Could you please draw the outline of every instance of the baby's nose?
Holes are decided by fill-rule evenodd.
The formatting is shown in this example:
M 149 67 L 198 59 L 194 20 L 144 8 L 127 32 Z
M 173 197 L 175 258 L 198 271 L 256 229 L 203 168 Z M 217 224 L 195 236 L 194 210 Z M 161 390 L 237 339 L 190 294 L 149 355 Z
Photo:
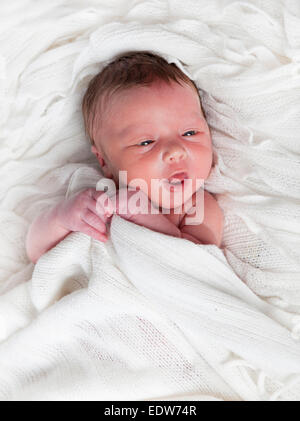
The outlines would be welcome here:
M 186 152 L 184 148 L 178 144 L 173 144 L 168 146 L 167 146 L 163 154 L 163 158 L 165 162 L 177 162 L 181 160 L 186 158 Z

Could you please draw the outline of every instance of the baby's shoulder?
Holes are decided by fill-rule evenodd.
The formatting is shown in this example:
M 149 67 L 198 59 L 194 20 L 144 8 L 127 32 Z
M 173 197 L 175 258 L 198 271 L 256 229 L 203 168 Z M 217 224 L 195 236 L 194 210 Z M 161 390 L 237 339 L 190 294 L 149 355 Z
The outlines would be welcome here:
M 213 202 L 212 202 L 210 193 L 206 192 L 204 189 L 200 189 L 192 195 L 192 196 L 184 205 L 184 211 L 181 216 L 180 226 L 179 228 L 183 227 L 186 223 L 186 218 L 193 217 L 195 216 L 196 212 L 198 212 L 201 207 L 204 211 L 206 206 L 207 210 L 213 206 Z
M 179 227 L 181 231 L 184 227 L 184 230 L 193 234 L 197 235 L 197 233 L 202 235 L 205 232 L 212 234 L 215 239 L 214 243 L 219 246 L 221 243 L 223 231 L 223 225 L 224 217 L 223 212 L 218 203 L 211 193 L 203 190 L 197 199 L 196 192 L 192 197 L 192 201 L 191 207 L 194 207 L 194 211 L 192 212 L 187 211 L 183 217 Z M 186 218 L 194 218 L 197 212 L 201 215 L 203 215 L 203 221 L 198 225 L 193 225 L 187 224 Z M 209 237 L 212 238 L 210 234 Z

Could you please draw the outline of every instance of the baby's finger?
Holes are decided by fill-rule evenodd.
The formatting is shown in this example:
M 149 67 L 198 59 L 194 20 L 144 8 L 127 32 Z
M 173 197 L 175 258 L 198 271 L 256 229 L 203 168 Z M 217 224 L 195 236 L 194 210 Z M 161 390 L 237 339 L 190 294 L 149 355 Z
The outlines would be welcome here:
M 101 206 L 97 206 L 97 202 L 94 199 L 90 198 L 87 203 L 87 209 L 88 209 L 92 212 L 100 219 L 105 223 L 103 224 L 105 224 L 110 216 Z
M 86 191 L 89 197 L 97 203 L 98 201 L 99 205 L 99 213 L 103 214 L 104 213 L 110 216 L 114 213 L 114 206 L 112 201 L 108 195 L 103 191 L 98 191 L 94 188 L 90 188 L 86 190 Z
M 115 208 L 115 207 L 112 201 L 108 195 L 104 192 L 103 191 L 101 195 L 100 193 L 96 200 L 96 209 L 97 213 L 103 213 L 108 217 L 109 217 L 114 214 Z
M 108 240 L 108 236 L 106 234 L 99 232 L 89 225 L 84 223 L 83 222 L 81 226 L 79 232 L 85 233 L 87 235 L 99 241 L 105 242 Z
M 106 231 L 106 226 L 105 224 L 98 215 L 94 213 L 90 210 L 89 209 L 85 209 L 81 216 L 82 221 L 83 221 L 98 231 L 102 232 L 100 233 L 105 233 Z

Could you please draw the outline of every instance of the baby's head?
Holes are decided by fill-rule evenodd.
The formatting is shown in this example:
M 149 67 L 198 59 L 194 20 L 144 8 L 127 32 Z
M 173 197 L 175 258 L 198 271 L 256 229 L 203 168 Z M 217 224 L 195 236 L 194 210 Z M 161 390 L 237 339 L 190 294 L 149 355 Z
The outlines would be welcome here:
M 207 179 L 212 163 L 212 148 L 210 132 L 203 112 L 197 87 L 174 63 L 169 63 L 158 55 L 148 52 L 128 52 L 117 57 L 92 79 L 84 96 L 82 107 L 86 130 L 91 141 L 91 150 L 96 156 L 106 177 L 113 179 L 118 188 L 119 171 L 126 171 L 128 186 L 142 186 L 135 179 L 143 179 L 145 188 L 141 187 L 154 204 L 162 206 L 161 191 L 151 191 L 151 179 L 166 179 L 170 181 L 175 173 L 182 173 L 185 178 L 192 179 L 192 194 L 200 187 L 195 179 Z M 179 207 L 179 190 L 178 186 L 170 189 L 173 200 L 170 208 Z M 170 184 L 166 181 L 159 188 L 170 188 Z M 181 191 L 180 197 L 184 198 Z

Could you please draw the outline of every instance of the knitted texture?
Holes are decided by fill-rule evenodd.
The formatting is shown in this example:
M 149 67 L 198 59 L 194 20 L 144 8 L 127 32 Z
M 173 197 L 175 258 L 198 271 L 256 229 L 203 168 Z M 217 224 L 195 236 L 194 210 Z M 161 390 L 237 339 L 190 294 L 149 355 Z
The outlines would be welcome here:
M 97 0 L 36 2 L 25 0 L 1 3 L 0 48 L 0 173 L 1 179 L 0 202 L 0 335 L 8 339 L 0 345 L 0 397 L 40 398 L 124 399 L 193 396 L 199 399 L 299 399 L 298 374 L 300 316 L 299 257 L 300 216 L 299 211 L 300 183 L 299 137 L 300 125 L 300 8 L 297 0 L 254 0 L 250 2 L 211 0 L 127 1 L 101 2 Z M 174 62 L 197 83 L 213 139 L 215 165 L 204 187 L 215 195 L 226 216 L 222 251 L 210 246 L 196 246 L 185 240 L 168 238 L 114 217 L 112 242 L 97 244 L 82 234 L 73 234 L 40 259 L 36 267 L 28 261 L 25 251 L 25 237 L 29 224 L 37 214 L 78 189 L 94 185 L 101 175 L 84 134 L 80 103 L 89 81 L 114 55 L 133 49 L 153 51 Z M 183 258 L 174 259 L 180 248 Z M 130 248 L 124 244 L 131 239 Z
M 300 383 L 300 344 L 291 337 L 290 331 L 292 323 L 285 313 L 260 299 L 233 273 L 221 250 L 214 246 L 200 246 L 188 241 L 158 233 L 125 220 L 115 214 L 111 227 L 111 238 L 106 245 L 81 233 L 73 233 L 39 260 L 31 280 L 16 287 L 0 297 L 3 342 L 0 346 L 0 398 L 6 400 L 49 399 L 101 399 L 112 400 L 185 398 L 192 395 L 193 399 L 260 400 L 276 398 L 299 399 L 300 389 L 288 387 L 291 381 Z

